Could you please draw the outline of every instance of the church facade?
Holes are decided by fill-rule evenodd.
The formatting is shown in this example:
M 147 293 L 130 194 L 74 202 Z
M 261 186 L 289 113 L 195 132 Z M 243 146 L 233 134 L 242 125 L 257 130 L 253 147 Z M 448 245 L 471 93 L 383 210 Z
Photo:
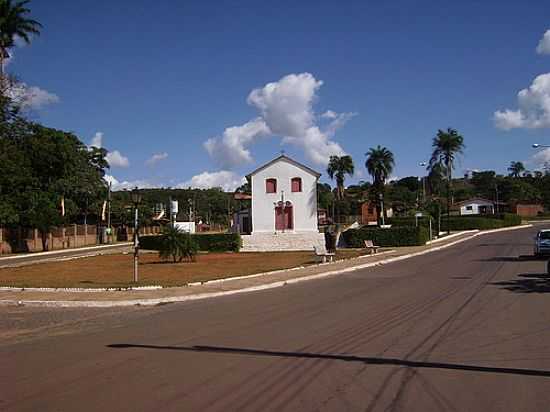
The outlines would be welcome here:
M 325 238 L 318 231 L 317 196 L 317 184 L 320 174 L 314 170 L 298 162 L 283 154 L 250 173 L 247 177 L 251 185 L 251 208 L 245 216 L 239 215 L 239 231 L 248 233 L 243 236 L 243 250 L 312 250 L 313 246 Z M 246 227 L 246 231 L 242 231 L 242 227 Z

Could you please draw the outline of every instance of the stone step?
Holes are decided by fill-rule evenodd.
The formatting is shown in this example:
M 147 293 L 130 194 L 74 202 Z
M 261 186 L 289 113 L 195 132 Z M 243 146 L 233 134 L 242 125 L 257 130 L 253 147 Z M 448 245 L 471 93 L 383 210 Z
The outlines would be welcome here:
M 316 232 L 303 232 L 301 233 L 292 232 L 288 233 L 255 233 L 251 235 L 243 235 L 242 238 L 243 243 L 241 251 L 245 252 L 276 251 L 311 251 L 314 246 L 324 244 L 324 234 Z

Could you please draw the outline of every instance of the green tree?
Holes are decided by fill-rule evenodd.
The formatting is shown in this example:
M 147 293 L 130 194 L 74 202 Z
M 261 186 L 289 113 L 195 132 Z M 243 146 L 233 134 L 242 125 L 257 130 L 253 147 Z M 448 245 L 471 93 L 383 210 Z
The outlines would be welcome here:
M 338 156 L 334 155 L 330 157 L 330 159 L 327 168 L 327 173 L 331 179 L 335 179 L 337 188 L 337 200 L 344 200 L 344 189 L 345 175 L 353 175 L 354 171 L 354 165 L 351 156 L 347 155 L 343 156 Z
M 29 0 L 12 2 L 12 0 L 0 0 L 0 78 L 3 79 L 6 59 L 10 57 L 8 50 L 14 46 L 15 38 L 18 37 L 28 44 L 31 42 L 31 36 L 40 34 L 40 30 L 43 26 L 37 21 L 27 17 L 31 10 L 25 6 L 30 2 Z
M 159 257 L 164 260 L 172 259 L 173 263 L 180 262 L 184 259 L 193 260 L 198 252 L 198 246 L 190 234 L 183 231 L 175 227 L 169 226 L 164 228 L 159 252 Z
M 394 156 L 392 152 L 385 147 L 379 145 L 375 148 L 371 148 L 366 154 L 367 158 L 365 165 L 368 172 L 373 178 L 373 189 L 374 187 L 373 195 L 376 196 L 378 216 L 381 216 L 382 208 L 382 202 L 381 197 L 383 196 L 385 183 L 391 174 L 395 164 Z
M 522 162 L 520 161 L 512 161 L 509 166 L 507 170 L 511 173 L 508 175 L 515 178 L 519 178 L 523 172 L 527 171 L 526 170 Z
M 446 173 L 447 189 L 446 198 L 447 196 L 447 219 L 450 220 L 450 210 L 452 194 L 452 171 L 455 165 L 456 156 L 463 153 L 465 147 L 463 137 L 455 130 L 449 127 L 446 131 L 438 130 L 436 137 L 434 137 L 432 144 L 433 150 L 429 164 L 429 168 L 432 169 L 438 164 L 443 165 Z M 449 220 L 447 225 L 449 232 L 450 230 Z

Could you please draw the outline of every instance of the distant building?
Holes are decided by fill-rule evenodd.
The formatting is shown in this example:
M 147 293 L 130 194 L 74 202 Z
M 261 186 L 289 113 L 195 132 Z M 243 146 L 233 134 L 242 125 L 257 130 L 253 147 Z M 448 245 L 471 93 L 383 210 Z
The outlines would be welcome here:
M 544 209 L 542 205 L 538 204 L 519 204 L 519 203 L 514 206 L 513 211 L 518 215 L 524 217 L 535 217 L 539 215 L 544 213 Z
M 366 201 L 368 202 L 363 203 L 361 207 L 361 214 L 362 222 L 360 222 L 364 225 L 368 225 L 369 224 L 373 225 L 378 223 L 378 216 L 374 202 Z
M 486 199 L 480 198 L 471 199 L 456 203 L 455 207 L 459 208 L 460 215 L 486 215 L 495 213 L 495 206 L 494 202 Z

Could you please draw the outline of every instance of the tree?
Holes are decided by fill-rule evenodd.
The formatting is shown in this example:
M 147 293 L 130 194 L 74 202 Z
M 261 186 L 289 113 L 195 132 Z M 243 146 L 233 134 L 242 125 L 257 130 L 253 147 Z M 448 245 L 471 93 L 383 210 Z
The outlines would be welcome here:
M 377 197 L 379 201 L 377 205 L 378 216 L 381 216 L 382 208 L 382 198 L 384 191 L 384 186 L 386 181 L 392 173 L 395 163 L 393 153 L 385 147 L 379 145 L 375 148 L 371 148 L 366 154 L 367 158 L 365 165 L 368 172 L 373 178 L 373 185 L 374 189 L 373 194 Z
M 192 261 L 198 252 L 198 246 L 189 233 L 187 233 L 175 227 L 167 226 L 163 231 L 160 250 L 159 251 L 159 257 L 164 260 L 172 258 L 173 263 L 180 262 L 185 258 Z
M 330 157 L 329 163 L 327 167 L 327 173 L 331 179 L 335 178 L 336 182 L 337 190 L 337 200 L 344 200 L 344 188 L 345 176 L 346 174 L 351 176 L 354 172 L 354 165 L 351 156 L 347 155 L 343 156 L 338 156 L 334 155 Z
M 12 0 L 0 0 L 0 80 L 4 79 L 4 71 L 6 59 L 10 57 L 8 50 L 14 46 L 16 37 L 22 39 L 25 43 L 29 44 L 31 40 L 31 35 L 40 35 L 40 28 L 43 26 L 37 21 L 27 17 L 31 10 L 25 6 L 31 1 L 28 0 L 12 2 Z
M 523 172 L 527 171 L 526 170 L 522 162 L 520 161 L 512 161 L 509 166 L 507 170 L 511 173 L 508 175 L 515 178 L 519 178 Z
M 436 137 L 434 137 L 432 144 L 433 151 L 428 168 L 432 169 L 438 164 L 443 165 L 446 173 L 447 187 L 447 219 L 450 220 L 450 211 L 452 191 L 452 173 L 457 155 L 462 154 L 465 147 L 463 137 L 455 130 L 449 127 L 446 131 L 438 130 Z M 450 233 L 450 226 L 449 221 L 447 223 L 448 230 Z

